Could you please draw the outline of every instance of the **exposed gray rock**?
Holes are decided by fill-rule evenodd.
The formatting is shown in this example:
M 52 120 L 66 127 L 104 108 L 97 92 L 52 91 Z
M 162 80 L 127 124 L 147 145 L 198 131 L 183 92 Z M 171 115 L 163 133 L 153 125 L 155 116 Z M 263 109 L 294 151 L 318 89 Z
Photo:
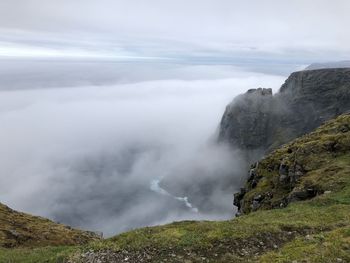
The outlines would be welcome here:
M 246 193 L 246 189 L 241 187 L 240 192 L 234 194 L 234 198 L 233 205 L 237 207 L 239 212 L 241 207 L 243 198 Z
M 324 122 L 350 110 L 350 68 L 332 69 L 310 70 L 292 73 L 282 86 L 277 94 L 273 95 L 271 89 L 253 89 L 235 98 L 232 103 L 228 105 L 220 123 L 219 137 L 219 141 L 229 142 L 233 146 L 244 152 L 247 165 L 259 159 L 268 152 L 296 138 L 313 130 Z M 288 171 L 283 171 L 283 175 L 288 175 Z M 343 127 L 346 130 L 350 127 Z
M 272 90 L 259 88 L 250 90 L 246 93 L 235 98 L 233 102 L 227 106 L 220 125 L 220 129 L 219 140 L 229 141 L 233 145 L 241 149 L 246 150 L 247 158 L 253 160 L 255 155 L 259 156 L 261 155 L 260 150 L 264 148 L 268 138 L 268 134 L 272 101 Z
M 283 185 L 288 185 L 290 181 L 290 179 L 288 175 L 284 174 L 280 174 L 279 178 L 279 182 Z
M 288 202 L 292 202 L 306 200 L 316 196 L 318 193 L 317 189 L 312 187 L 305 188 L 301 188 L 297 187 L 293 189 L 293 191 L 289 194 L 288 198 Z
M 252 211 L 256 211 L 260 206 L 260 202 L 255 200 L 254 199 L 251 206 L 252 210 Z
M 247 182 L 244 188 L 238 193 L 234 195 L 234 205 L 238 207 L 238 213 L 242 213 L 243 200 L 246 193 L 255 188 L 262 178 L 256 170 L 257 162 L 248 169 L 249 165 L 260 159 L 265 155 L 283 144 L 312 131 L 326 121 L 332 119 L 341 114 L 350 112 L 350 68 L 337 68 L 333 69 L 309 70 L 292 73 L 282 86 L 277 94 L 273 95 L 271 89 L 252 89 L 234 99 L 227 107 L 221 121 L 218 141 L 227 143 L 243 152 L 245 165 L 249 171 L 247 175 Z M 282 160 L 279 166 L 268 168 L 272 170 L 277 170 L 279 174 L 278 181 L 279 186 L 292 191 L 290 195 L 278 203 L 268 204 L 273 207 L 284 207 L 290 202 L 308 199 L 318 194 L 317 189 L 310 188 L 300 189 L 296 187 L 300 179 L 307 171 L 309 167 L 303 167 L 297 163 L 298 150 L 289 149 L 288 153 L 294 155 L 294 161 L 287 163 Z M 264 200 L 253 198 L 250 204 L 251 211 L 261 208 L 263 202 L 267 203 L 273 197 L 273 193 L 264 193 Z M 331 141 L 329 145 L 325 142 L 325 146 L 329 152 L 337 152 L 339 145 Z M 340 131 L 345 133 L 350 130 L 349 125 L 343 125 Z
M 258 202 L 260 202 L 264 199 L 264 195 L 259 194 L 259 195 L 254 196 L 254 200 Z
M 9 229 L 11 230 L 8 230 L 10 234 L 16 238 L 20 238 L 21 235 L 15 230 Z

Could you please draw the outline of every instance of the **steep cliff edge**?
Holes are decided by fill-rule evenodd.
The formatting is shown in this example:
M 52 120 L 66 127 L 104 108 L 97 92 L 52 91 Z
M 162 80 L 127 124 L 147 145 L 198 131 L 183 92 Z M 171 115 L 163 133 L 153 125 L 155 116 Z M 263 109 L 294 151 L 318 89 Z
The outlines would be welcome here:
M 256 89 L 250 90 L 246 93 L 235 98 L 231 104 L 227 107 L 220 124 L 219 141 L 229 142 L 233 146 L 242 150 L 246 154 L 247 164 L 257 160 L 267 153 L 281 145 L 313 130 L 325 121 L 345 112 L 350 110 L 350 69 L 346 68 L 339 68 L 337 69 L 331 69 L 309 70 L 292 73 L 277 93 L 273 96 L 270 89 Z
M 239 208 L 239 213 L 247 213 L 258 210 L 263 209 L 283 208 L 292 202 L 306 200 L 325 193 L 328 194 L 341 191 L 350 179 L 350 114 L 344 114 L 335 119 L 328 122 L 313 132 L 295 140 L 274 151 L 266 157 L 253 165 L 249 172 L 249 177 L 245 186 L 240 193 L 235 194 L 234 204 Z

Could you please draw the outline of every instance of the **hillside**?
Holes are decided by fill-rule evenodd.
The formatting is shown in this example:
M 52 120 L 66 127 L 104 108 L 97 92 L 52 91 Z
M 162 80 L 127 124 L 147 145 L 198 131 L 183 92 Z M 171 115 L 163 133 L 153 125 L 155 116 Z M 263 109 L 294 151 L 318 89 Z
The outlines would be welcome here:
M 306 200 L 325 193 L 328 194 L 342 190 L 350 175 L 350 155 L 348 154 L 350 150 L 350 115 L 346 114 L 324 125 L 315 131 L 283 146 L 262 160 L 252 165 L 252 167 L 249 172 L 249 177 L 245 187 L 241 189 L 241 193 L 236 194 L 235 203 L 240 209 L 240 213 L 248 213 L 260 209 L 268 209 L 285 207 L 291 202 Z
M 259 176 L 259 181 L 255 187 L 246 186 L 246 194 L 241 198 L 244 215 L 229 221 L 217 222 L 204 221 L 200 222 L 187 221 L 161 226 L 140 229 L 119 235 L 104 241 L 95 242 L 76 252 L 73 262 L 293 262 L 350 262 L 350 114 L 346 114 L 328 122 L 313 132 L 285 145 L 260 161 L 255 176 Z M 292 172 L 294 164 L 302 167 L 303 173 L 291 183 L 285 183 L 287 179 L 281 180 L 280 168 L 288 166 Z M 262 199 L 257 207 L 252 203 L 258 199 Z M 290 200 L 280 206 L 281 200 Z M 311 189 L 312 195 L 303 194 Z M 255 198 L 261 195 L 265 198 Z
M 40 217 L 32 216 L 28 214 L 18 212 L 0 203 L 0 247 L 8 248 L 21 247 L 36 247 L 58 245 L 71 245 L 84 244 L 90 241 L 98 239 L 97 235 L 91 232 L 77 230 L 65 225 L 55 223 L 47 219 Z

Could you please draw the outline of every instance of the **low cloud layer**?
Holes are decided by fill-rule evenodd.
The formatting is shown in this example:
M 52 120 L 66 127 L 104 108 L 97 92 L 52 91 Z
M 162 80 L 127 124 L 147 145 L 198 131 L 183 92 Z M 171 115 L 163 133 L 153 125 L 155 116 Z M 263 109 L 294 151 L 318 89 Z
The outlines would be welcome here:
M 21 79 L 24 71 L 28 73 L 17 85 L 15 90 L 7 90 L 3 82 L 0 93 L 0 201 L 20 210 L 40 215 L 81 228 L 103 231 L 108 236 L 131 228 L 186 219 L 220 219 L 229 218 L 233 215 L 232 194 L 240 179 L 239 168 L 239 155 L 224 146 L 217 146 L 212 140 L 225 107 L 234 96 L 250 88 L 262 86 L 277 89 L 285 77 L 241 71 L 236 68 L 208 66 L 201 72 L 201 66 L 170 66 L 163 75 L 159 73 L 163 69 L 154 69 L 157 73 L 143 78 L 142 72 L 148 67 L 132 68 L 140 72 L 129 72 L 131 81 L 124 82 L 111 77 L 111 83 L 100 82 L 98 72 L 83 84 L 79 82 L 79 75 L 69 79 L 54 77 L 37 81 L 33 71 L 42 64 L 35 62 L 18 74 L 15 70 L 27 64 L 21 63 L 9 70 L 0 72 L 4 76 L 10 74 L 12 79 Z M 58 75 L 60 71 L 53 65 L 50 73 Z M 154 180 L 160 180 L 156 185 L 165 192 L 155 190 Z M 61 65 L 67 73 L 72 64 Z M 94 83 L 91 79 L 95 79 L 99 84 Z M 208 75 L 202 72 L 213 72 Z

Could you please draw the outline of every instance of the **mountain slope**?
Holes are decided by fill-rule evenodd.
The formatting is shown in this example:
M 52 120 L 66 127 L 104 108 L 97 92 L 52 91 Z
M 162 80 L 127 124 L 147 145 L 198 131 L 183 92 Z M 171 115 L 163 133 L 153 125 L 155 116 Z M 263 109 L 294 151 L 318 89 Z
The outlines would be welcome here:
M 295 140 L 289 144 L 285 145 L 252 166 L 247 183 L 240 193 L 235 195 L 235 203 L 240 209 L 240 213 L 248 213 L 260 209 L 268 209 L 285 207 L 288 203 L 308 199 L 326 193 L 339 192 L 344 188 L 350 177 L 350 114 L 345 114 L 327 123 L 313 132 Z
M 91 232 L 76 230 L 64 225 L 55 223 L 47 219 L 15 211 L 0 203 L 0 247 L 8 248 L 19 247 L 37 247 L 53 245 L 71 245 L 84 244 L 90 241 L 98 239 L 97 235 Z
M 243 209 L 246 214 L 230 221 L 216 222 L 203 221 L 199 222 L 180 222 L 167 225 L 140 229 L 119 235 L 107 240 L 93 243 L 76 252 L 70 262 L 257 262 L 303 262 L 350 262 L 350 114 L 345 114 L 323 125 L 314 132 L 292 142 L 273 152 L 259 163 L 258 173 L 261 177 L 255 188 L 248 189 L 241 199 L 247 210 Z M 277 173 L 283 161 L 288 166 L 295 152 L 301 153 L 296 159 L 297 163 L 301 163 L 305 171 L 299 178 L 293 188 L 273 183 L 280 180 L 281 175 Z M 273 209 L 273 198 L 279 201 L 294 192 L 296 187 L 308 187 L 309 180 L 317 189 L 316 195 L 309 196 L 303 201 L 296 199 L 289 203 L 284 204 L 280 209 Z M 273 194 L 272 198 L 260 202 L 261 206 L 251 211 L 252 199 L 257 194 L 266 194 L 270 190 Z

